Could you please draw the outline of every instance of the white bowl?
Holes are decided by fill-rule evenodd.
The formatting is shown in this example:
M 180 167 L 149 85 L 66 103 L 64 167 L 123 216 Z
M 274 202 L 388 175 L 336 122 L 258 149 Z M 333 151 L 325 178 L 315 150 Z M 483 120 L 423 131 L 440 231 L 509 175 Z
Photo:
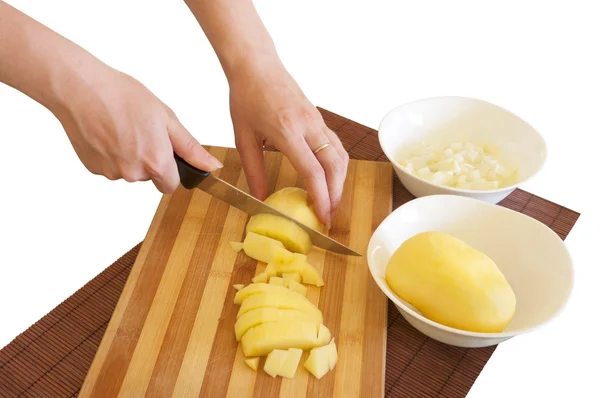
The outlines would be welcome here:
M 424 334 L 443 343 L 464 347 L 480 347 L 494 345 L 520 334 L 532 331 L 547 323 L 561 312 L 570 296 L 573 282 L 573 272 L 571 258 L 565 244 L 556 233 L 542 223 L 528 216 L 506 208 L 475 199 L 454 195 L 435 195 L 415 199 L 399 207 L 382 222 L 372 236 L 367 251 L 367 258 L 371 275 L 384 293 L 396 306 L 402 315 L 411 325 Z M 389 259 L 403 242 L 418 233 L 426 231 L 439 231 L 451 234 L 486 254 L 495 262 L 510 284 L 516 296 L 517 301 L 515 314 L 511 322 L 502 333 L 483 333 L 460 330 L 437 323 L 423 316 L 413 307 L 399 298 L 391 289 L 384 278 Z
M 448 96 L 423 99 L 402 105 L 388 112 L 382 120 L 379 127 L 379 141 L 383 151 L 393 164 L 395 171 L 403 185 L 416 197 L 438 194 L 451 194 L 471 197 L 493 203 L 497 203 L 506 197 L 520 184 L 530 179 L 542 169 L 546 159 L 546 144 L 542 136 L 530 125 L 512 113 L 500 107 L 478 99 Z M 472 140 L 496 146 L 502 151 L 501 156 L 518 168 L 518 181 L 512 185 L 493 190 L 468 190 L 438 185 L 408 172 L 396 161 L 409 155 L 413 145 L 422 141 L 450 144 L 451 142 Z

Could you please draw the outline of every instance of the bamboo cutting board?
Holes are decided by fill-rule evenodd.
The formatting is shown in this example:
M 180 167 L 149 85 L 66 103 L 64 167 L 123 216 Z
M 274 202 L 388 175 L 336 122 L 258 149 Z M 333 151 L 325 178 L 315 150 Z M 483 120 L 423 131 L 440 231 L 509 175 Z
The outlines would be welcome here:
M 383 397 L 384 384 L 387 300 L 370 276 L 365 257 L 349 257 L 313 249 L 308 259 L 323 275 L 325 286 L 317 288 L 310 285 L 307 296 L 323 312 L 324 324 L 330 329 L 338 347 L 339 360 L 335 369 L 317 381 L 302 365 L 308 354 L 303 356 L 294 379 L 272 378 L 263 371 L 264 357 L 255 373 L 244 362 L 244 356 L 235 338 L 233 328 L 239 306 L 233 304 L 234 283 L 248 284 L 256 273 L 261 272 L 266 266 L 230 249 L 229 242 L 243 240 L 248 215 L 197 189 L 190 191 L 180 188 L 171 195 L 165 195 L 161 201 L 81 390 L 79 397 L 287 397 Z M 389 163 L 350 160 L 343 199 L 333 221 L 330 236 L 364 254 L 373 231 L 390 212 L 392 207 L 392 168 Z M 269 193 L 287 186 L 305 187 L 288 160 L 279 153 L 267 152 L 265 156 L 269 181 Z M 238 153 L 235 149 L 213 147 L 208 150 L 226 165 L 218 174 L 222 178 L 248 192 Z

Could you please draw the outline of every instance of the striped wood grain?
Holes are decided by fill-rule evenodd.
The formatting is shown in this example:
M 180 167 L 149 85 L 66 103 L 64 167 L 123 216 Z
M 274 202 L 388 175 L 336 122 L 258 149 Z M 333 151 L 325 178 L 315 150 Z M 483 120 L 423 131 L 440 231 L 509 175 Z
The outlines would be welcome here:
M 323 311 L 325 325 L 330 329 L 338 347 L 339 360 L 335 369 L 318 381 L 302 365 L 308 353 L 305 353 L 294 379 L 272 378 L 262 371 L 263 357 L 258 373 L 248 369 L 233 332 L 238 306 L 233 304 L 233 284 L 250 282 L 251 278 L 266 266 L 230 249 L 229 241 L 242 241 L 248 215 L 198 190 L 188 191 L 180 187 L 174 194 L 163 198 L 81 390 L 79 397 L 198 397 L 326 397 L 346 397 L 383 396 L 384 384 L 387 301 L 370 276 L 365 257 L 349 257 L 314 249 L 308 259 L 323 275 L 325 286 L 318 288 L 309 285 L 307 297 Z M 351 160 L 342 200 L 329 235 L 363 253 L 374 230 L 392 209 L 392 168 L 388 163 Z M 270 192 L 289 186 L 305 186 L 290 163 L 281 153 L 266 152 Z M 237 150 L 213 147 L 209 151 L 225 164 L 219 177 L 248 191 Z

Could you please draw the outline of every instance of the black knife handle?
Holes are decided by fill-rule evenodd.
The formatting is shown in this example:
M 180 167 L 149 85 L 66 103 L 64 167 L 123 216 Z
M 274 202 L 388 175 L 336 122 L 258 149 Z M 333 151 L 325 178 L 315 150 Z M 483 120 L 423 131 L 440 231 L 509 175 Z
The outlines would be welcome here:
M 174 154 L 175 160 L 177 164 L 181 185 L 188 189 L 192 189 L 194 188 L 210 175 L 210 173 L 196 168 L 185 161 L 185 160 L 175 153 Z

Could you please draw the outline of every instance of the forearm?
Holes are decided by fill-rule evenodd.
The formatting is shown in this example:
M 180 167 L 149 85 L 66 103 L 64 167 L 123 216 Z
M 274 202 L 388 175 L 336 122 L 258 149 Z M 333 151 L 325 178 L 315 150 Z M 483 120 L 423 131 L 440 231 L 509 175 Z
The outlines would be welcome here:
M 247 0 L 184 0 L 196 18 L 215 51 L 225 73 L 229 79 L 238 69 L 253 65 L 280 63 L 274 44 L 251 1 Z
M 80 78 L 86 66 L 93 62 L 93 57 L 80 47 L 7 4 L 0 0 L 0 81 L 22 92 L 51 110 L 62 105 L 66 99 L 66 87 Z

